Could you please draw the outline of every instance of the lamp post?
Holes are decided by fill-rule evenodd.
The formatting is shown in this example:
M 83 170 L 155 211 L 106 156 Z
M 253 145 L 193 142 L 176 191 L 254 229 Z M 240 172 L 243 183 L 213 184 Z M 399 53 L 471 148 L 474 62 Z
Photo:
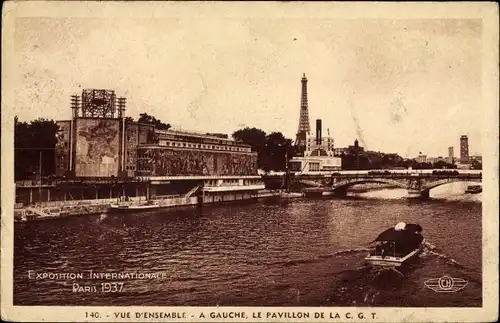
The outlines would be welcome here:
M 287 142 L 287 144 L 283 144 L 279 143 L 281 144 L 277 144 L 274 146 L 280 147 L 284 147 L 285 149 L 285 175 L 284 180 L 285 178 L 285 183 L 283 184 L 287 184 L 288 183 L 289 177 L 288 157 L 288 150 L 290 146 Z M 267 143 L 263 146 L 268 147 L 271 145 L 267 144 Z M 267 148 L 266 151 L 267 153 Z M 285 185 L 287 186 L 289 185 Z
M 288 160 L 288 146 L 285 146 L 285 188 L 288 193 L 289 190 L 289 177 Z
M 290 146 L 288 143 L 284 145 L 280 144 L 279 146 L 281 146 L 285 147 L 285 172 L 286 186 L 287 192 L 289 189 L 290 179 L 288 157 L 288 150 Z

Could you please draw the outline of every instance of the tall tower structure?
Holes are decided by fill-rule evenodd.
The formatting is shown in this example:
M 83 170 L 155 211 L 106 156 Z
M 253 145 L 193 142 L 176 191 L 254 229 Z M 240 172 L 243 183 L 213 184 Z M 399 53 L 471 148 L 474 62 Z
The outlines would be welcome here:
M 354 169 L 358 170 L 359 168 L 360 170 L 360 164 L 359 147 L 359 141 L 356 139 L 355 138 L 354 145 L 354 152 L 355 156 L 354 165 Z
M 460 138 L 460 159 L 461 163 L 468 163 L 469 161 L 469 153 L 468 136 L 466 135 L 462 135 Z
M 305 149 L 306 143 L 306 139 L 307 135 L 310 131 L 310 127 L 308 109 L 307 85 L 308 81 L 304 73 L 301 81 L 302 85 L 301 100 L 300 113 L 299 122 L 296 140 L 296 144 L 301 151 Z
M 451 145 L 448 149 L 448 163 L 450 164 L 454 164 L 454 147 L 452 146 Z

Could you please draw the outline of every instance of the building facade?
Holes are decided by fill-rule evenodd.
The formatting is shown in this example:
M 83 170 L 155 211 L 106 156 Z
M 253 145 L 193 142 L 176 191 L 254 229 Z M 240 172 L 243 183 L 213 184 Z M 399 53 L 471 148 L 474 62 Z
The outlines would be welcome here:
M 466 135 L 462 135 L 460 138 L 460 162 L 463 164 L 467 164 L 469 161 L 469 151 L 468 136 Z
M 339 157 L 347 153 L 348 149 L 349 148 L 335 148 L 333 149 L 334 153 L 334 156 Z
M 234 175 L 257 175 L 257 153 L 251 151 L 250 146 L 239 143 L 234 140 L 212 135 L 197 133 L 166 130 L 156 130 L 157 141 L 137 146 L 137 173 L 141 176 L 203 175 L 212 176 L 219 175 L 223 176 Z
M 152 125 L 125 121 L 125 98 L 116 98 L 114 91 L 106 90 L 84 89 L 81 97 L 73 95 L 72 110 L 72 120 L 58 121 L 60 129 L 57 135 L 56 154 L 56 175 L 75 178 L 84 177 L 97 177 L 101 178 L 112 177 L 161 176 L 252 176 L 257 175 L 257 153 L 251 151 L 250 146 L 237 142 L 226 135 L 168 130 L 158 130 Z
M 334 140 L 329 136 L 322 136 L 322 123 L 319 118 L 316 122 L 316 136 L 308 135 L 306 138 L 306 149 L 303 157 L 295 157 L 290 160 L 290 170 L 294 172 L 305 172 L 334 171 L 342 169 L 342 159 L 334 155 Z
M 452 146 L 451 145 L 448 149 L 448 158 L 447 162 L 450 164 L 454 164 L 455 160 L 454 162 L 454 147 Z
M 427 163 L 434 164 L 440 162 L 447 162 L 448 158 L 446 158 L 446 159 L 441 156 L 437 157 L 427 157 L 426 160 Z
M 427 155 L 420 153 L 418 157 L 416 158 L 417 162 L 421 163 L 425 163 L 428 162 L 427 159 Z
M 479 162 L 482 163 L 482 155 L 472 155 L 471 157 L 470 155 L 470 160 L 473 161 Z

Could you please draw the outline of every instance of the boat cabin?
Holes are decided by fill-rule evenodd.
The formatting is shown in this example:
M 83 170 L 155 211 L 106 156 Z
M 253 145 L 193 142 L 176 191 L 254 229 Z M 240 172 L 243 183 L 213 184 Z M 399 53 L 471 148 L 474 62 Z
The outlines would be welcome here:
M 386 257 L 386 256 L 395 257 L 402 257 L 406 255 L 419 247 L 424 238 L 421 234 L 422 229 L 420 225 L 412 224 L 406 224 L 403 229 L 396 227 L 390 228 L 380 234 L 373 242 L 375 242 L 374 250 L 372 251 L 372 255 Z

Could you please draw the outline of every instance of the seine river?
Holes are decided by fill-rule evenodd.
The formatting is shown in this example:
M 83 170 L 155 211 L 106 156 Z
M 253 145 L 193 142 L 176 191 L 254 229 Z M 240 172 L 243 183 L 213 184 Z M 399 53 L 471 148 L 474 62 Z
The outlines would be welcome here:
M 206 206 L 201 209 L 170 210 L 155 214 L 93 216 L 40 222 L 15 224 L 14 305 L 75 305 L 226 306 L 436 306 L 482 306 L 481 194 L 467 195 L 463 193 L 466 185 L 451 184 L 431 190 L 431 200 L 422 202 L 404 199 L 406 192 L 398 189 L 382 190 L 353 194 L 343 199 L 300 199 Z M 423 252 L 409 267 L 399 271 L 370 269 L 362 264 L 369 244 L 381 231 L 401 221 L 421 224 L 427 243 Z M 437 293 L 425 286 L 424 281 L 444 275 L 469 281 L 463 290 L 453 293 Z M 106 280 L 88 278 L 90 269 L 95 273 L 129 273 L 129 278 Z M 83 279 L 40 279 L 43 273 L 82 273 Z M 95 288 L 95 292 L 72 291 L 74 286 Z M 122 288 L 120 293 L 104 293 L 103 289 Z M 102 282 L 122 283 L 103 287 Z M 130 277 L 141 274 L 143 279 Z

